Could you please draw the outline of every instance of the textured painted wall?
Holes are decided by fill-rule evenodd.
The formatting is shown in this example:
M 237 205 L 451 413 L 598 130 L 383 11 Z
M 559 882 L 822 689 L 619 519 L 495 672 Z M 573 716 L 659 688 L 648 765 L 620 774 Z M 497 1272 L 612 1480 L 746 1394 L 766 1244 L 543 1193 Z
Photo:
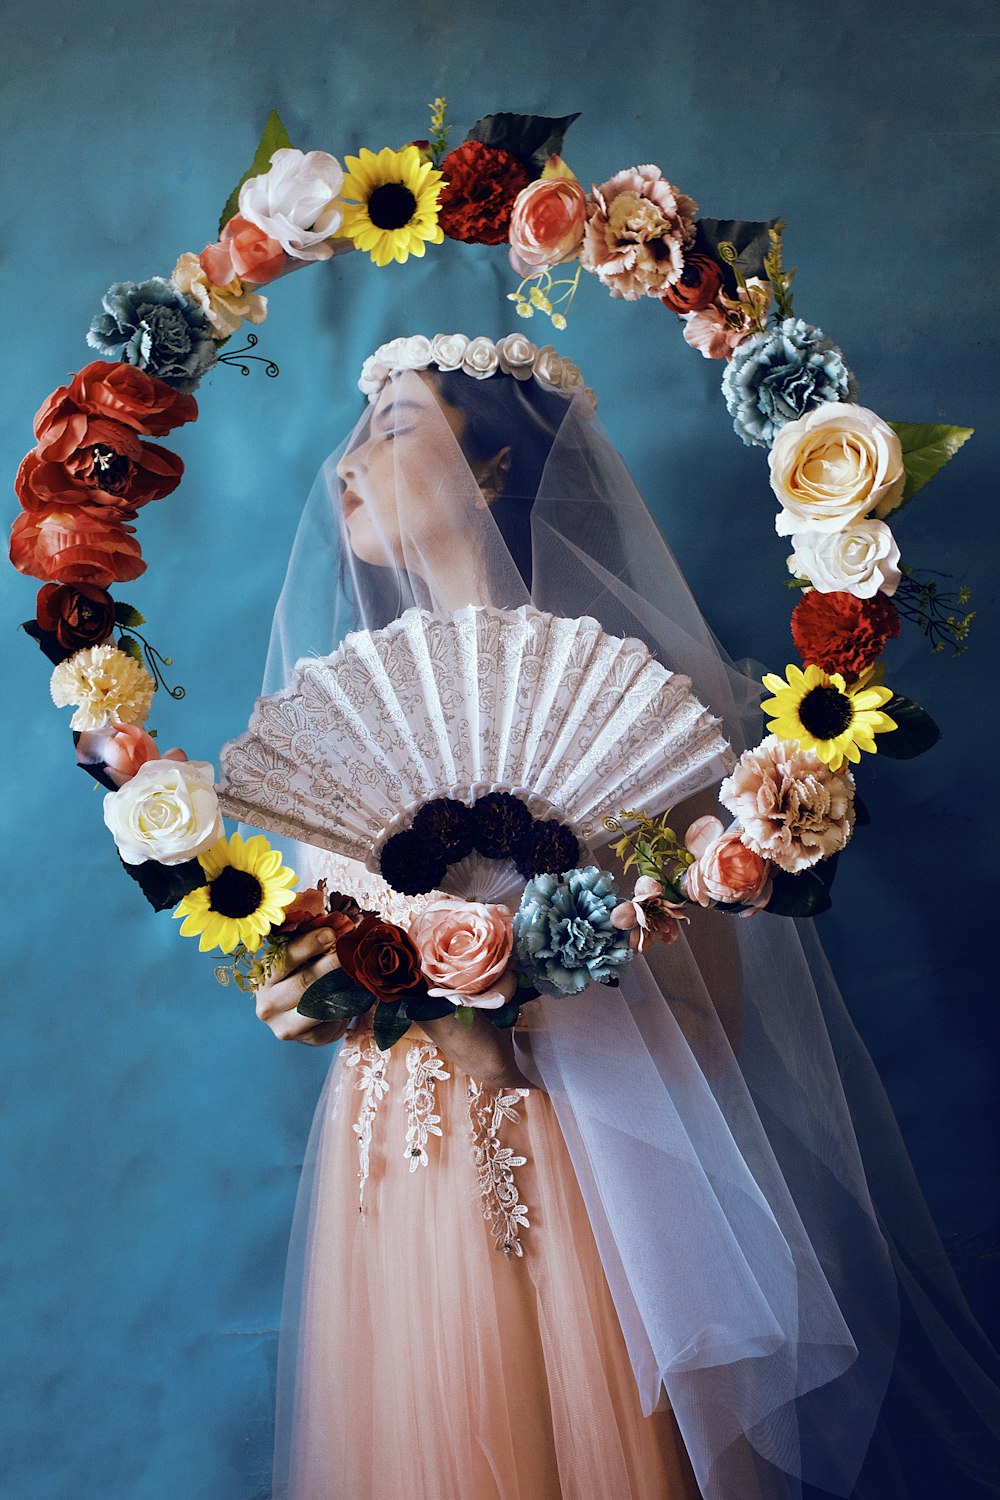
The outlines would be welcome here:
M 712 216 L 786 217 L 799 311 L 838 339 L 860 379 L 862 400 L 889 418 L 977 425 L 977 437 L 898 524 L 905 557 L 970 584 L 979 613 L 972 651 L 958 662 L 932 657 L 914 633 L 892 649 L 893 678 L 940 719 L 946 739 L 925 761 L 866 763 L 862 788 L 875 820 L 842 863 L 835 910 L 819 923 L 857 1023 L 877 1059 L 935 1214 L 980 1312 L 986 1313 L 986 1254 L 994 1233 L 995 969 L 982 905 L 996 878 L 984 831 L 994 806 L 996 613 L 995 255 L 996 119 L 988 107 L 998 59 L 986 5 L 956 0 L 948 19 L 927 0 L 734 3 L 621 7 L 508 2 L 238 5 L 167 14 L 153 4 L 8 0 L 6 8 L 2 472 L 11 481 L 42 397 L 89 358 L 83 333 L 109 281 L 169 272 L 179 251 L 203 246 L 273 104 L 302 148 L 375 149 L 425 133 L 425 100 L 446 93 L 459 126 L 497 108 L 582 113 L 567 153 L 585 183 L 635 162 L 655 161 Z M 311 1112 L 328 1057 L 279 1045 L 164 917 L 155 919 L 119 870 L 101 820 L 100 793 L 75 770 L 65 717 L 47 702 L 47 664 L 14 628 L 34 607 L 30 582 L 3 574 L 2 678 L 8 723 L 4 799 L 4 1175 L 8 1189 L 3 1272 L 12 1396 L 4 1405 L 0 1494 L 7 1500 L 260 1500 L 268 1495 L 271 1383 L 285 1239 Z M 282 368 L 278 382 L 219 369 L 200 390 L 201 421 L 168 440 L 188 464 L 182 489 L 141 517 L 148 575 L 118 592 L 141 608 L 188 696 L 155 710 L 162 738 L 207 758 L 244 725 L 259 679 L 272 608 L 301 502 L 322 459 L 354 419 L 361 358 L 387 336 L 457 327 L 498 336 L 513 324 L 505 255 L 446 244 L 423 261 L 380 272 L 356 255 L 278 283 L 261 342 Z M 603 414 L 727 648 L 780 667 L 789 656 L 788 601 L 764 458 L 734 438 L 717 388 L 720 370 L 689 351 L 660 306 L 614 303 L 589 279 L 559 346 L 585 369 Z

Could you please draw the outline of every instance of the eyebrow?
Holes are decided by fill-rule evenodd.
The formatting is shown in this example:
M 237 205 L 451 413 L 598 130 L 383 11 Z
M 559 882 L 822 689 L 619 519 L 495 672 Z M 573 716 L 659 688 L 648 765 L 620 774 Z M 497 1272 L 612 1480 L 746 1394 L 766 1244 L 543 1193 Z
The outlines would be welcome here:
M 422 403 L 406 398 L 396 399 L 389 407 L 384 407 L 374 414 L 373 422 L 384 426 L 390 419 L 394 419 L 399 413 L 409 411 L 423 411 L 424 407 Z

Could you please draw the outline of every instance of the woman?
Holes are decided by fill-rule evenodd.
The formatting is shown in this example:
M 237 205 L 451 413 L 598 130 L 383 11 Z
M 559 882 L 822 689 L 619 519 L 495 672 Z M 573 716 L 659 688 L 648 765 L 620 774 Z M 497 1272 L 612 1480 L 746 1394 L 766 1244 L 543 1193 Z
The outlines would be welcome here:
M 744 923 L 705 913 L 686 938 L 632 965 L 620 990 L 528 1005 L 514 1041 L 479 1018 L 469 1033 L 452 1021 L 427 1022 L 384 1057 L 363 1033 L 342 1049 L 320 1108 L 292 1246 L 274 1495 L 463 1497 L 776 1496 L 801 1493 L 801 1481 L 880 1499 L 917 1492 L 906 1471 L 929 1472 L 915 1433 L 897 1454 L 878 1420 L 898 1343 L 898 1297 L 920 1302 L 911 1264 L 933 1265 L 941 1247 L 898 1169 L 903 1147 L 811 933 L 775 917 Z M 472 602 L 596 617 L 609 633 L 642 638 L 722 719 L 737 751 L 752 737 L 754 686 L 724 659 L 619 458 L 600 433 L 580 377 L 514 336 L 482 364 L 459 338 L 395 341 L 365 366 L 372 407 L 317 483 L 300 527 L 272 638 L 267 688 L 280 687 L 299 654 L 330 651 L 349 628 L 380 626 L 414 603 L 443 612 Z M 340 1028 L 314 1025 L 294 1011 L 303 990 L 337 961 L 313 936 L 289 948 L 289 965 L 259 993 L 259 1013 L 279 1036 L 315 1044 L 338 1039 Z M 321 859 L 313 870 L 399 921 L 415 913 L 369 878 Z M 987 1423 L 994 1391 L 971 1359 L 949 1344 L 949 1371 Z M 949 1272 L 935 1264 L 933 1292 L 959 1325 L 967 1315 Z M 990 1494 L 971 1426 L 963 1434 L 965 1456 Z

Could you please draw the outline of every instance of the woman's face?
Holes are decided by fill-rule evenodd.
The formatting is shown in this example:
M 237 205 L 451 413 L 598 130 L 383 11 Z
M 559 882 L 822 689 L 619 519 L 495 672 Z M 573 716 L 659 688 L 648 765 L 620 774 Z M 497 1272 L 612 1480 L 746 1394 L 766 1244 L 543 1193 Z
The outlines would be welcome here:
M 359 559 L 373 564 L 410 566 L 418 557 L 428 557 L 455 545 L 468 525 L 473 498 L 458 491 L 462 483 L 468 489 L 468 469 L 459 450 L 468 420 L 466 414 L 435 391 L 423 376 L 411 371 L 406 380 L 389 379 L 371 409 L 369 426 L 363 438 L 343 455 L 336 468 L 342 484 L 342 506 L 351 549 Z

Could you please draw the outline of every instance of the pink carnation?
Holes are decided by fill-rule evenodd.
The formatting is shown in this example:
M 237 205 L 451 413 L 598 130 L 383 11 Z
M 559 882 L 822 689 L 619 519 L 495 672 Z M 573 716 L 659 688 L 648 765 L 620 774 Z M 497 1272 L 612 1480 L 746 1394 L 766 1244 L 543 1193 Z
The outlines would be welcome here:
M 685 888 L 689 899 L 704 907 L 717 903 L 738 904 L 758 909 L 766 906 L 771 894 L 772 877 L 769 862 L 744 843 L 738 825 L 725 832 L 720 820 L 710 815 L 698 819 L 688 829 L 684 842 L 696 860 L 686 871 Z
M 595 272 L 614 296 L 634 301 L 642 296 L 662 297 L 668 286 L 678 280 L 684 267 L 684 252 L 695 240 L 694 216 L 698 204 L 667 182 L 658 167 L 646 164 L 620 172 L 599 187 L 594 185 L 580 258 L 585 269 Z
M 409 929 L 409 936 L 419 955 L 421 970 L 431 996 L 445 999 L 454 1004 L 486 1009 L 498 1009 L 514 997 L 517 977 L 508 969 L 513 947 L 513 916 L 508 907 L 447 898 L 431 903 L 419 914 Z
M 854 781 L 850 771 L 832 772 L 813 751 L 771 734 L 756 748 L 743 753 L 731 776 L 720 787 L 719 800 L 741 822 L 746 845 L 786 871 L 796 873 L 841 850 L 850 838 L 854 821 Z

